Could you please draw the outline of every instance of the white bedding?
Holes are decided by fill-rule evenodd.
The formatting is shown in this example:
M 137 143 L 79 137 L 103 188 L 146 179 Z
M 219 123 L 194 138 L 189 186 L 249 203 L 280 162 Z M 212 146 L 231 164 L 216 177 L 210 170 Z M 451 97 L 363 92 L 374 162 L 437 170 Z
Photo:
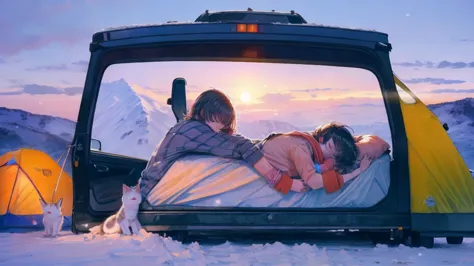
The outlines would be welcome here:
M 373 162 L 367 170 L 353 180 L 345 184 L 340 191 L 329 194 L 323 189 L 312 190 L 305 193 L 290 192 L 286 195 L 282 195 L 269 186 L 264 179 L 243 161 L 205 155 L 194 155 L 188 156 L 176 162 L 152 191 L 148 194 L 147 200 L 151 206 L 200 206 L 243 207 L 299 207 L 310 208 L 345 207 L 369 207 L 374 205 L 384 198 L 388 191 L 390 180 L 390 156 L 386 154 Z

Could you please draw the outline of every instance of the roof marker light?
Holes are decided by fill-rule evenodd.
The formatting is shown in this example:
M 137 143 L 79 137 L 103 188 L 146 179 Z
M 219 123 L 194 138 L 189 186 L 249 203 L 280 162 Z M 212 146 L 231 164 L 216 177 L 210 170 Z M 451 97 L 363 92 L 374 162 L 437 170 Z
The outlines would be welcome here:
M 247 27 L 247 32 L 253 33 L 257 33 L 258 31 L 258 25 L 256 24 L 248 24 Z
M 259 32 L 258 24 L 237 24 L 236 29 L 237 32 L 242 32 L 255 33 Z

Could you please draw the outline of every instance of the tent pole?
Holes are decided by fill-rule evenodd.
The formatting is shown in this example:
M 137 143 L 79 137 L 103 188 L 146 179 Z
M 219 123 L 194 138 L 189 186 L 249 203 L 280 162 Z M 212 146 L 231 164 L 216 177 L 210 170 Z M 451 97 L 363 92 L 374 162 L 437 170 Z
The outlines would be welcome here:
M 9 213 L 11 201 L 12 201 L 13 193 L 16 187 L 18 179 L 18 175 L 20 170 L 20 166 L 18 164 L 17 167 L 17 173 L 16 173 L 14 185 L 12 186 L 12 190 L 10 196 L 10 198 L 7 205 L 6 214 L 8 214 Z
M 72 145 L 69 145 L 67 151 L 66 155 L 62 164 L 61 168 L 56 184 L 55 188 L 53 192 L 52 199 L 51 198 L 53 205 L 54 203 L 54 197 L 58 187 L 61 176 L 63 172 L 66 161 L 72 147 Z M 58 161 L 59 163 L 59 160 Z
M 59 165 L 59 163 L 62 158 L 64 154 L 64 153 L 65 152 L 61 153 L 60 157 L 58 158 L 57 162 Z

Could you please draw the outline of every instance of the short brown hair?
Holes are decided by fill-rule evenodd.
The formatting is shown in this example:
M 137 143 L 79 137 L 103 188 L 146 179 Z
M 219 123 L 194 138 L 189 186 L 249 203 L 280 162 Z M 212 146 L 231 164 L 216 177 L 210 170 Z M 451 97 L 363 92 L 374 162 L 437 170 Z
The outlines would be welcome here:
M 224 125 L 224 127 L 221 131 L 224 133 L 233 134 L 236 128 L 236 117 L 234 108 L 231 101 L 227 95 L 220 91 L 216 89 L 211 89 L 206 91 L 205 91 L 198 96 L 192 106 L 188 114 L 186 115 L 185 120 L 194 120 L 204 122 L 216 122 L 220 123 Z
M 312 134 L 315 139 L 323 144 L 324 144 L 332 138 L 337 152 L 335 158 L 336 164 L 336 168 L 345 172 L 349 169 L 352 168 L 357 159 L 359 152 L 355 142 L 354 138 L 349 130 L 350 127 L 338 122 L 332 122 L 320 126 L 314 130 L 313 134 Z

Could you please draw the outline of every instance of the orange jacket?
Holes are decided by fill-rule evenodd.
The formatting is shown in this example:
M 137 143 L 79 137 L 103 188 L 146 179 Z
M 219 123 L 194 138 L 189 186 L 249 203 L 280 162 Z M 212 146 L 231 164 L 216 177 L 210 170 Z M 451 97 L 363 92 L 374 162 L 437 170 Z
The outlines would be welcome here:
M 291 176 L 299 175 L 310 187 L 315 188 L 324 187 L 327 192 L 331 193 L 339 190 L 344 183 L 342 175 L 332 169 L 327 170 L 321 175 L 316 172 L 314 168 L 314 163 L 324 164 L 325 160 L 320 145 L 310 134 L 301 132 L 289 132 L 272 138 L 266 141 L 263 146 L 263 150 L 265 157 L 274 167 L 286 172 Z M 284 176 L 275 187 L 275 189 L 285 194 L 291 189 L 292 181 L 290 177 Z M 332 168 L 333 162 L 326 161 L 328 167 Z

